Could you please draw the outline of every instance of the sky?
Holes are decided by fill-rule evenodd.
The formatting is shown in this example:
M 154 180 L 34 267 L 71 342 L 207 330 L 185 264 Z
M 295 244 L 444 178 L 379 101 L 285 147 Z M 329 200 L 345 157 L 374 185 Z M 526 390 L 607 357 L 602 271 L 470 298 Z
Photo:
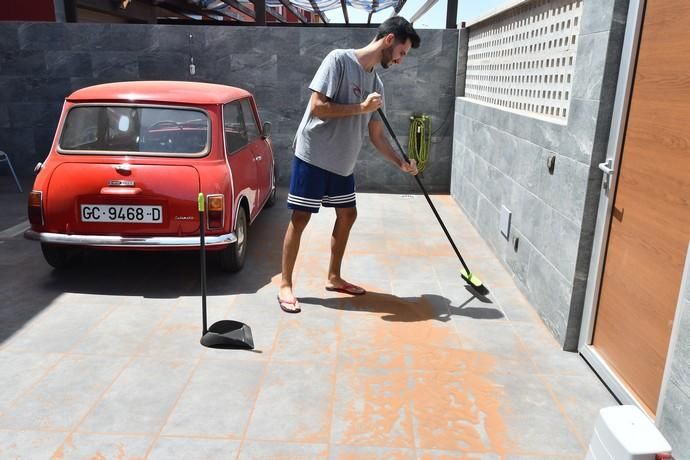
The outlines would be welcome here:
M 458 0 L 458 6 L 457 25 L 463 21 L 467 22 L 479 17 L 492 10 L 506 3 L 507 0 Z M 436 4 L 425 14 L 414 23 L 416 29 L 440 29 L 445 28 L 446 18 L 447 0 L 438 0 Z M 408 0 L 399 14 L 409 20 L 427 0 Z M 352 7 L 348 7 L 348 15 L 351 23 L 366 23 L 368 16 L 368 12 Z M 327 16 L 332 23 L 344 23 L 342 9 L 336 9 L 327 12 Z M 393 8 L 388 8 L 380 12 L 373 14 L 372 23 L 381 23 L 392 14 Z

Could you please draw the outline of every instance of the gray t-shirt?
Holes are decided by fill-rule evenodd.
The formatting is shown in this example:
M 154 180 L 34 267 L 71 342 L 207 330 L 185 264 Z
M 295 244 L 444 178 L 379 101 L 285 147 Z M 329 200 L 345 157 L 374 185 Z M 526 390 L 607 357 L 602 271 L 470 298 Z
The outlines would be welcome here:
M 308 104 L 294 140 L 295 155 L 305 162 L 334 173 L 347 177 L 352 174 L 368 128 L 368 124 L 372 117 L 380 118 L 376 112 L 345 117 L 321 119 L 312 115 Z M 377 92 L 383 96 L 383 85 L 381 79 L 373 72 L 367 72 L 360 64 L 353 49 L 331 51 L 322 62 L 309 87 L 312 90 L 323 94 L 336 104 L 351 104 L 363 102 L 370 93 Z

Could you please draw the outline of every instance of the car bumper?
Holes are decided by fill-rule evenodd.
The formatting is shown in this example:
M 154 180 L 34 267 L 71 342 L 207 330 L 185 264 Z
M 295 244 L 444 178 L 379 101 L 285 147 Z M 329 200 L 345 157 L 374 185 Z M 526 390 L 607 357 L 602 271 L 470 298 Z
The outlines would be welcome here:
M 130 237 L 95 235 L 73 235 L 43 232 L 37 232 L 33 230 L 27 230 L 24 234 L 24 238 L 50 244 L 54 244 L 99 247 L 142 248 L 195 248 L 200 246 L 200 237 L 196 236 L 192 237 Z M 236 242 L 237 238 L 234 232 L 226 234 L 205 236 L 205 246 L 218 246 L 231 244 Z

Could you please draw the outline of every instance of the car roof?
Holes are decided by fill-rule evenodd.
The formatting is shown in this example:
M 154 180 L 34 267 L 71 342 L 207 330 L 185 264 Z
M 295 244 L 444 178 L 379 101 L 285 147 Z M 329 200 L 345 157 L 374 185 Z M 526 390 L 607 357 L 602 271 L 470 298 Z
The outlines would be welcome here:
M 83 88 L 76 91 L 67 97 L 67 100 L 74 102 L 95 101 L 159 102 L 168 103 L 220 104 L 252 95 L 248 91 L 238 88 L 219 84 L 179 81 L 131 81 L 102 84 Z

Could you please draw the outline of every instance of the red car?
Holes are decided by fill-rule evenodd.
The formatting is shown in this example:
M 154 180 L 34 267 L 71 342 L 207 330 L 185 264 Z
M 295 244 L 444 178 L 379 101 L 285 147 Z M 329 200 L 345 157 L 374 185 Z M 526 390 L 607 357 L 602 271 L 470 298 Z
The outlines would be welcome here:
M 40 241 L 44 258 L 57 269 L 72 263 L 79 249 L 92 248 L 139 250 L 194 249 L 200 246 L 200 226 L 197 199 L 200 192 L 206 197 L 206 247 L 217 252 L 219 264 L 224 270 L 237 271 L 243 266 L 246 252 L 248 226 L 264 208 L 275 202 L 275 170 L 270 135 L 270 123 L 261 123 L 252 94 L 240 88 L 206 83 L 161 81 L 143 81 L 105 84 L 80 89 L 66 98 L 52 147 L 44 163 L 37 165 L 38 174 L 29 197 L 28 211 L 31 228 L 24 235 L 29 239 Z

